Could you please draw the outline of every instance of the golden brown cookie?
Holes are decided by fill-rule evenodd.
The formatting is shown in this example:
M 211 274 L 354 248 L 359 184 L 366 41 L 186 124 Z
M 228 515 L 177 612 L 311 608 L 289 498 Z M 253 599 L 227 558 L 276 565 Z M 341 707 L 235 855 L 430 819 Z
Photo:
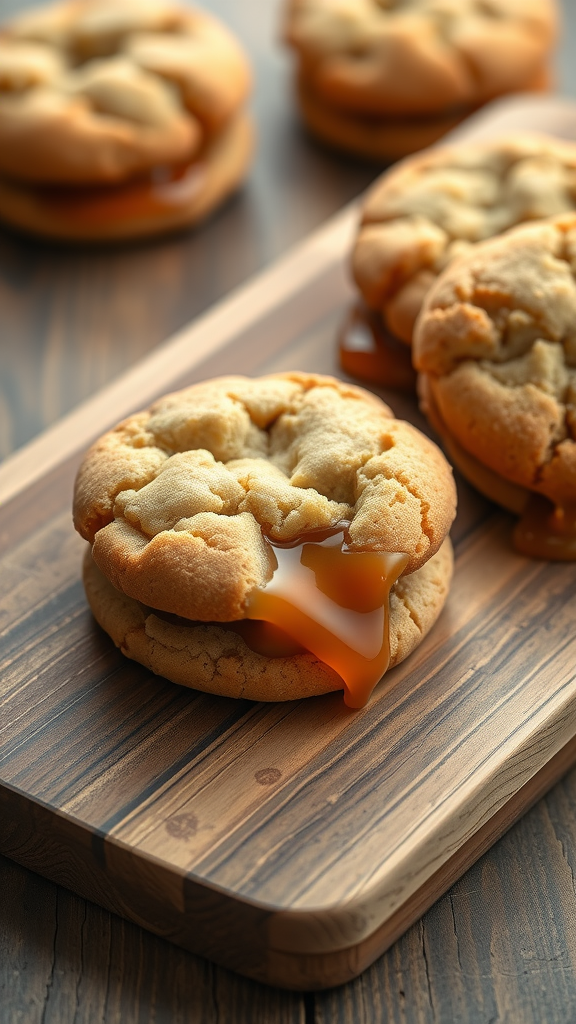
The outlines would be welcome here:
M 211 135 L 237 114 L 247 97 L 250 81 L 248 65 L 239 45 L 223 25 L 206 12 L 182 8 L 164 0 L 76 0 L 25 13 L 5 26 L 0 35 L 0 173 L 22 180 L 63 184 L 120 182 L 160 165 L 191 159 Z
M 505 139 L 447 146 L 416 155 L 383 175 L 371 189 L 363 206 L 362 218 L 352 257 L 354 278 L 368 306 L 380 312 L 388 329 L 409 345 L 423 298 L 442 270 L 476 243 L 488 239 L 520 223 L 571 211 L 576 207 L 576 145 L 545 136 L 522 134 Z
M 319 102 L 360 115 L 437 115 L 455 107 L 475 107 L 497 96 L 522 89 L 539 74 L 546 63 L 556 34 L 557 10 L 553 0 L 354 0 L 289 0 L 285 20 L 285 37 L 297 54 L 301 73 Z
M 261 701 L 293 700 L 343 689 L 341 676 L 309 652 L 288 656 L 268 657 L 252 649 L 239 634 L 217 623 L 176 623 L 159 616 L 154 610 L 126 596 L 115 588 L 98 568 L 87 549 L 84 565 L 83 580 L 89 604 L 96 620 L 126 656 L 178 684 L 218 695 Z M 452 548 L 448 537 L 435 555 L 413 574 L 401 578 L 390 593 L 390 668 L 400 663 L 415 649 L 434 624 L 445 603 L 451 581 L 453 562 Z
M 5 211 L 13 201 L 19 210 L 9 219 L 32 230 L 64 237 L 91 238 L 90 231 L 51 228 L 65 205 L 61 197 L 51 195 L 48 186 L 71 193 L 72 206 L 84 188 L 83 205 L 89 207 L 94 189 L 133 186 L 140 193 L 149 177 L 168 179 L 192 168 L 188 176 L 211 176 L 213 153 L 220 152 L 215 184 L 196 183 L 196 190 L 225 195 L 242 177 L 246 164 L 246 136 L 240 143 L 238 124 L 246 124 L 242 111 L 250 86 L 250 68 L 238 43 L 218 20 L 200 10 L 181 7 L 166 0 L 65 0 L 61 3 L 23 13 L 0 30 L 0 183 Z M 158 203 L 151 219 L 153 230 L 173 224 L 172 200 L 161 213 Z M 102 237 L 130 237 L 125 218 L 121 232 L 99 230 Z M 231 169 L 222 174 L 223 153 L 227 152 Z M 186 217 L 182 210 L 180 224 L 198 219 L 193 211 Z M 135 218 L 135 234 L 142 233 L 141 218 Z M 92 220 L 98 221 L 97 200 L 92 207 Z
M 254 151 L 254 130 L 250 116 L 241 113 L 205 145 L 193 163 L 167 168 L 160 168 L 132 182 L 113 187 L 77 188 L 35 185 L 0 177 L 0 218 L 17 228 L 33 234 L 70 241 L 103 241 L 149 237 L 195 224 L 205 218 L 229 196 L 245 178 Z
M 439 419 L 440 429 L 493 476 L 513 485 L 517 511 L 524 495 L 527 509 L 531 494 L 543 495 L 549 504 L 549 532 L 566 535 L 565 552 L 545 556 L 576 558 L 576 213 L 514 228 L 500 237 L 478 245 L 447 268 L 427 295 L 415 332 L 413 353 L 416 368 L 426 376 L 427 406 Z M 574 536 L 574 554 L 566 554 Z M 513 507 L 511 498 L 501 500 L 508 507 Z
M 388 116 L 384 117 L 355 115 L 324 102 L 318 97 L 306 82 L 301 79 L 298 84 L 297 91 L 299 106 L 304 122 L 313 135 L 334 149 L 352 153 L 382 163 L 398 159 L 430 146 L 474 112 L 473 108 L 455 109 L 435 115 Z
M 316 580 L 323 580 L 325 557 L 342 556 L 333 545 L 345 528 L 347 565 L 376 566 L 379 588 L 387 573 L 397 600 L 408 609 L 414 600 L 413 617 L 397 608 L 391 654 L 400 661 L 428 629 L 441 609 L 451 574 L 451 557 L 447 550 L 431 564 L 443 544 L 455 513 L 455 492 L 450 468 L 436 446 L 410 424 L 398 421 L 380 400 L 356 387 L 313 374 L 288 373 L 257 379 L 234 377 L 205 382 L 160 399 L 149 410 L 132 417 L 101 438 L 86 455 L 76 481 L 74 508 L 75 528 L 91 543 L 94 562 L 112 587 L 126 598 L 116 632 L 103 619 L 108 598 L 89 597 L 98 619 L 127 653 L 176 681 L 209 689 L 207 678 L 188 673 L 172 649 L 214 639 L 214 624 L 268 617 L 253 612 L 255 598 L 276 587 L 285 554 L 301 543 L 321 552 L 323 564 L 314 569 Z M 266 678 L 278 680 L 268 699 L 285 699 L 289 663 L 292 694 L 297 673 L 301 693 L 322 692 L 345 685 L 308 653 L 266 670 Z M 179 640 L 158 641 L 161 661 L 152 659 L 148 620 L 151 614 L 155 630 L 167 636 L 168 626 L 188 630 Z M 358 607 L 334 599 L 340 610 L 352 607 L 353 615 L 372 614 L 382 603 L 363 607 L 374 578 L 360 583 L 350 580 L 360 593 Z M 140 622 L 132 647 L 126 639 L 130 615 Z M 190 620 L 194 625 L 162 621 L 162 613 Z M 329 592 L 320 582 L 312 602 Z M 92 591 L 98 577 L 89 569 Z M 180 666 L 171 675 L 170 659 Z M 365 629 L 359 618 L 353 632 Z M 235 651 L 241 640 L 234 635 Z

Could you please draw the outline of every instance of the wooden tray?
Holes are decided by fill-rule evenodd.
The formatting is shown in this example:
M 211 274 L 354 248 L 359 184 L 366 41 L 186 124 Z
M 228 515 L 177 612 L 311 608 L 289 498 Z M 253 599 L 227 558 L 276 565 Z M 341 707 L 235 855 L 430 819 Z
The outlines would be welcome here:
M 335 372 L 334 331 L 351 293 L 344 265 L 358 212 L 353 205 L 309 240 L 0 467 L 0 852 L 179 944 L 264 982 L 301 989 L 335 985 L 356 976 L 388 947 L 576 758 L 576 594 L 574 565 L 533 562 L 516 555 L 509 544 L 510 520 L 462 484 L 455 534 L 457 561 L 453 592 L 437 627 L 411 658 L 388 675 L 365 710 L 349 712 L 338 694 L 290 704 L 262 705 L 207 696 L 172 685 L 121 657 L 89 616 L 80 580 L 82 543 L 72 530 L 69 510 L 74 472 L 88 441 L 121 417 L 165 391 L 222 372 L 256 373 L 291 368 Z M 459 130 L 459 136 L 487 135 L 529 125 L 576 137 L 576 106 L 565 101 L 533 98 L 497 104 Z M 413 402 L 387 395 L 397 412 L 424 426 Z

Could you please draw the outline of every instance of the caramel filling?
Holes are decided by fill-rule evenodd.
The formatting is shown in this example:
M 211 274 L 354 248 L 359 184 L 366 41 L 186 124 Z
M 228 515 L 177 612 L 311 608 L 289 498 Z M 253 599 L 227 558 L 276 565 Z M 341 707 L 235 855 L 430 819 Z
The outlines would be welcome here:
M 41 200 L 49 205 L 59 217 L 81 223 L 90 224 L 139 218 L 161 214 L 168 214 L 187 207 L 204 187 L 207 172 L 205 162 L 199 159 L 185 164 L 159 167 L 155 168 L 146 176 L 121 185 L 104 186 L 37 186 L 36 191 Z
M 566 506 L 555 506 L 548 498 L 536 493 L 531 493 L 521 518 L 514 529 L 513 538 L 515 548 L 521 553 L 537 559 L 561 561 L 576 561 L 576 503 Z
M 340 364 L 345 372 L 351 376 L 373 384 L 409 393 L 414 393 L 416 382 L 416 374 L 412 366 L 410 347 L 386 330 L 380 314 L 371 310 L 362 303 L 358 303 L 351 308 L 341 329 L 338 339 Z
M 358 552 L 349 550 L 346 523 L 328 530 L 312 532 L 286 544 L 269 541 L 276 561 L 276 567 L 271 582 L 251 594 L 246 615 L 248 619 L 263 620 L 278 627 L 339 674 L 344 683 L 344 700 L 349 707 L 358 708 L 365 705 L 376 684 L 388 668 L 390 656 L 389 635 L 389 592 L 407 565 L 408 555 L 402 553 Z

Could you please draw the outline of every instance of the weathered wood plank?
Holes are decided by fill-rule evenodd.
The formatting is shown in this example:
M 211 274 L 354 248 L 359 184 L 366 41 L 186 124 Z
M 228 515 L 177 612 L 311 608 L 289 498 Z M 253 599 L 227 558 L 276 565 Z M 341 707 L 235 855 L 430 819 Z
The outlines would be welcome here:
M 134 1024 L 152 1019 L 159 1024 L 217 1024 L 229 1020 L 243 1024 L 305 1024 L 301 997 L 265 987 L 219 968 L 156 937 L 0 857 L 0 865 L 6 884 L 0 910 L 0 1019 L 7 1024 L 89 1024 L 99 1020 L 111 1024 Z

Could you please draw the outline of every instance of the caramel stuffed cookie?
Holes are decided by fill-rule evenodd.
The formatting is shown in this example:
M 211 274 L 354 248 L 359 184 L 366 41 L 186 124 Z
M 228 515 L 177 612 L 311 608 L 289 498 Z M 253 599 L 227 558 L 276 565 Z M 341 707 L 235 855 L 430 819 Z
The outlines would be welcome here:
M 552 0 L 401 0 L 289 0 L 285 18 L 285 38 L 298 56 L 298 92 L 303 118 L 314 134 L 336 147 L 381 160 L 400 157 L 430 144 L 485 102 L 506 93 L 548 88 L 548 63 L 556 32 L 557 14 Z
M 158 0 L 71 0 L 22 14 L 0 31 L 0 217 L 17 226 L 42 235 L 81 240 L 124 238 L 149 235 L 196 222 L 220 202 L 243 180 L 252 152 L 252 127 L 243 109 L 250 85 L 250 73 L 244 53 L 226 28 L 208 13 Z
M 499 238 L 477 246 L 443 273 L 427 296 L 414 336 L 414 361 L 421 374 L 423 405 L 443 439 L 450 456 L 463 472 L 486 495 L 522 517 L 515 534 L 517 548 L 539 558 L 574 560 L 576 551 L 576 213 L 513 229 Z
M 505 139 L 440 147 L 412 157 L 383 175 L 368 193 L 353 251 L 352 266 L 364 310 L 377 340 L 364 354 L 343 339 L 341 354 L 342 367 L 353 376 L 388 386 L 398 386 L 398 375 L 409 356 L 402 346 L 411 346 L 414 326 L 426 295 L 442 271 L 455 259 L 471 251 L 476 244 L 519 224 L 571 211 L 576 208 L 576 145 L 540 135 L 521 134 Z
M 387 667 L 403 660 L 430 629 L 444 604 L 452 572 L 452 554 L 447 534 L 455 512 L 455 492 L 450 467 L 436 446 L 409 424 L 396 420 L 390 410 L 372 395 L 327 377 L 292 373 L 252 380 L 238 376 L 206 382 L 166 397 L 105 435 L 88 453 L 77 477 L 74 510 L 76 528 L 91 544 L 85 564 L 85 588 L 95 617 L 125 654 L 174 682 L 215 693 L 261 700 L 287 700 L 342 689 L 350 706 L 362 706 Z

